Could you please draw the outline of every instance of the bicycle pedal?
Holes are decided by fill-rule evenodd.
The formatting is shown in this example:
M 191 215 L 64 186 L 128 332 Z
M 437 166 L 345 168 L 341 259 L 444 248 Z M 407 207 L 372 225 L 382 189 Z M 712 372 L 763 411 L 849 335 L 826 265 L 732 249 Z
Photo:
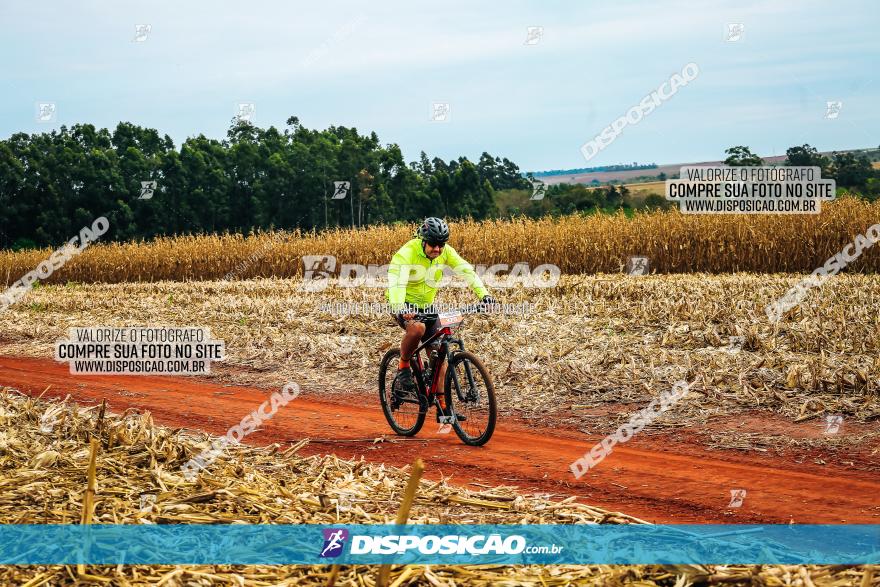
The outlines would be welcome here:
M 438 423 L 446 425 L 451 425 L 455 420 L 454 416 L 451 416 L 443 415 L 438 417 Z

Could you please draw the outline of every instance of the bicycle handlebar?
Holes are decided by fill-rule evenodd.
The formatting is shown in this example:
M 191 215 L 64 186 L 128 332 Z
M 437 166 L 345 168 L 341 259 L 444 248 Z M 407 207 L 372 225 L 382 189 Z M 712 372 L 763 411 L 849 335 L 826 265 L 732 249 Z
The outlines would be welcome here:
M 491 304 L 485 304 L 481 302 L 474 304 L 468 305 L 442 313 L 455 312 L 463 314 L 474 314 L 491 313 L 490 306 L 500 305 L 499 303 Z M 440 313 L 438 312 L 425 312 L 405 310 L 398 313 L 399 314 L 406 314 L 411 313 L 415 315 L 416 319 L 430 318 L 435 319 L 439 317 Z

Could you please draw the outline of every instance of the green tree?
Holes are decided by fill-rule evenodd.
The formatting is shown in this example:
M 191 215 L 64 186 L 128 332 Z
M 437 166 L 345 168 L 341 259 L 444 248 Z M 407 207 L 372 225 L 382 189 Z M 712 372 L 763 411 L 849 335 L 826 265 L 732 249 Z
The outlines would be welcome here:
M 644 208 L 648 210 L 664 210 L 669 208 L 671 203 L 662 196 L 658 194 L 649 194 L 644 201 Z
M 726 149 L 725 152 L 729 156 L 724 160 L 724 164 L 730 166 L 759 166 L 764 165 L 763 159 L 752 153 L 747 146 L 736 146 Z
M 863 155 L 857 155 L 853 153 L 834 153 L 831 168 L 831 177 L 835 177 L 838 187 L 864 189 L 867 185 L 868 180 L 874 176 L 874 171 L 868 158 Z
M 25 166 L 6 142 L 0 142 L 0 248 L 8 248 L 17 239 L 16 228 L 21 225 L 18 219 L 23 218 L 22 214 L 27 214 L 27 208 L 21 197 L 24 188 L 25 174 Z
M 784 164 L 787 166 L 817 166 L 823 169 L 823 173 L 828 168 L 830 161 L 828 158 L 822 155 L 813 147 L 808 144 L 803 144 L 805 145 L 792 147 L 786 150 L 786 159 Z

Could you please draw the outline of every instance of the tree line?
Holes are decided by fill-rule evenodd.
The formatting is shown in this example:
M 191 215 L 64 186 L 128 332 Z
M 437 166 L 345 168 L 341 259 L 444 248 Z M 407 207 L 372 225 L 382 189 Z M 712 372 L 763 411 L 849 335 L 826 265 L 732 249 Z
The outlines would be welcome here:
M 284 129 L 258 127 L 234 118 L 223 141 L 199 136 L 187 138 L 178 150 L 169 136 L 156 130 L 121 121 L 113 131 L 83 123 L 41 134 L 17 133 L 0 142 L 0 248 L 18 249 L 61 244 L 101 215 L 110 219 L 110 231 L 103 240 L 148 239 L 162 235 L 237 232 L 278 229 L 318 230 L 329 227 L 417 221 L 426 216 L 481 219 L 525 215 L 530 217 L 670 207 L 662 195 L 653 194 L 634 203 L 626 186 L 589 187 L 566 184 L 545 186 L 508 159 L 483 153 L 476 163 L 464 157 L 447 161 L 421 152 L 418 160 L 406 163 L 398 144 L 381 144 L 376 133 L 360 134 L 357 129 L 334 125 L 324 130 L 307 129 L 295 116 L 288 119 Z M 788 148 L 785 165 L 819 165 L 823 176 L 836 178 L 837 185 L 873 200 L 880 196 L 880 174 L 863 154 L 835 153 L 828 158 L 809 145 Z M 726 150 L 728 165 L 761 165 L 764 161 L 742 145 Z
M 224 141 L 199 136 L 188 138 L 177 150 L 169 137 L 156 130 L 121 121 L 113 131 L 82 123 L 39 134 L 17 133 L 0 142 L 0 248 L 22 248 L 60 244 L 97 217 L 106 215 L 112 227 L 105 239 L 120 240 L 146 239 L 165 234 L 247 232 L 262 229 L 318 229 L 337 226 L 358 226 L 399 221 L 412 222 L 428 216 L 487 218 L 496 216 L 495 191 L 531 187 L 514 162 L 484 152 L 476 164 L 465 157 L 447 161 L 421 153 L 417 161 L 406 163 L 398 144 L 381 144 L 376 133 L 362 134 L 356 129 L 336 125 L 321 131 L 305 128 L 296 117 L 289 117 L 286 129 L 260 128 L 242 120 L 233 120 Z
M 821 177 L 835 179 L 838 188 L 843 188 L 856 193 L 870 200 L 874 200 L 880 197 L 880 170 L 873 169 L 871 160 L 864 153 L 844 152 L 833 152 L 830 157 L 823 154 L 809 144 L 787 148 L 784 166 L 812 166 L 821 168 Z M 728 156 L 723 162 L 730 166 L 765 166 L 765 161 L 746 146 L 734 146 L 724 151 Z

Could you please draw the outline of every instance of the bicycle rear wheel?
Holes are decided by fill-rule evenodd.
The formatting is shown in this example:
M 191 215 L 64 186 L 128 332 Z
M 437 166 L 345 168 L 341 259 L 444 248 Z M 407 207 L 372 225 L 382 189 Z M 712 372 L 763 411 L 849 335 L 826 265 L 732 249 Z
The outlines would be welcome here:
M 405 394 L 401 394 L 393 390 L 393 383 L 396 376 L 400 353 L 399 349 L 390 349 L 384 356 L 381 362 L 378 381 L 380 402 L 386 419 L 390 426 L 397 434 L 405 436 L 414 436 L 420 431 L 424 423 L 426 415 L 426 409 L 422 409 L 418 391 Z
M 473 446 L 481 446 L 488 442 L 494 432 L 497 416 L 497 410 L 494 387 L 489 372 L 476 356 L 466 351 L 454 353 L 447 368 L 444 389 L 447 411 L 452 410 L 457 414 L 467 418 L 462 422 L 456 418 L 453 424 L 454 431 L 464 443 Z

